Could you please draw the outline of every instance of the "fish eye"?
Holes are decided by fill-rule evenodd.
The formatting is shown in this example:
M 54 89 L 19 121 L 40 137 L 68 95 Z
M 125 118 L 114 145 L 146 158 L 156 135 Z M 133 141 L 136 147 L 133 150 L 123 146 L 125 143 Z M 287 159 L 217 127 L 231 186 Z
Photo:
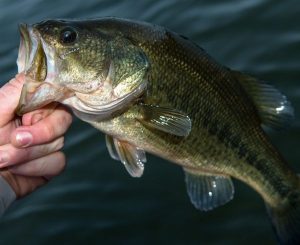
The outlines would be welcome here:
M 60 34 L 60 39 L 61 43 L 66 44 L 70 44 L 76 41 L 77 37 L 77 33 L 73 28 L 67 27 L 63 29 Z

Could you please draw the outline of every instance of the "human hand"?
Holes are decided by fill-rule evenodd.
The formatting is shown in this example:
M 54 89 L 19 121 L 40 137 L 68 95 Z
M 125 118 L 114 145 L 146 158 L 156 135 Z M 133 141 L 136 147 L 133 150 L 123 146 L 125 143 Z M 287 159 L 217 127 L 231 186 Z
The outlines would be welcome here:
M 63 147 L 64 139 L 63 135 L 69 127 L 72 121 L 72 115 L 63 107 L 56 104 L 48 105 L 50 106 L 23 115 L 21 119 L 14 114 L 16 108 L 18 104 L 23 84 L 25 79 L 24 74 L 18 74 L 15 78 L 11 80 L 0 89 L 0 174 L 9 184 L 15 192 L 18 198 L 30 193 L 40 186 L 46 183 L 48 180 L 62 172 L 65 166 L 65 155 L 59 150 Z

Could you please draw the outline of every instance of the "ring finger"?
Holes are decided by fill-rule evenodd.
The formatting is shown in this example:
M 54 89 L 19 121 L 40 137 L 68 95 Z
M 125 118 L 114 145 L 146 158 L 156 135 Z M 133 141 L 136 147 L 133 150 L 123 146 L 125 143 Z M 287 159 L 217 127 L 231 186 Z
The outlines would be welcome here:
M 34 177 L 32 176 L 38 177 L 43 176 L 49 179 L 53 176 L 57 175 L 61 172 L 62 172 L 65 167 L 65 157 L 63 153 L 61 152 L 55 152 L 53 153 L 43 157 L 24 163 L 25 164 L 20 164 L 9 169 L 12 173 L 20 175 L 29 176 Z

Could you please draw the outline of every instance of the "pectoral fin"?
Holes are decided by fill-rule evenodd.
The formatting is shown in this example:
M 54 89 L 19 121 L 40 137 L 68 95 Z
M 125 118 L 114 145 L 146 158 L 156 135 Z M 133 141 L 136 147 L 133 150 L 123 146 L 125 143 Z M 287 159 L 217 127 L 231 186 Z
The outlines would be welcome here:
M 135 146 L 134 146 L 127 142 L 119 140 L 110 136 L 106 136 L 106 141 L 107 147 L 111 157 L 116 160 L 120 160 L 124 165 L 129 174 L 133 177 L 141 177 L 143 173 L 144 169 L 144 164 L 142 164 L 146 162 L 146 157 L 145 152 L 141 149 Z
M 188 194 L 191 201 L 194 206 L 198 209 L 202 211 L 208 211 L 225 204 L 233 199 L 234 193 L 234 187 L 230 177 L 223 176 L 219 175 L 212 175 L 200 174 L 192 172 L 184 168 L 185 174 L 185 180 Z
M 152 105 L 141 104 L 139 106 L 141 111 L 142 117 L 137 119 L 143 124 L 149 127 L 168 133 L 174 135 L 183 137 L 188 136 L 191 130 L 191 120 L 189 116 L 175 109 L 170 108 L 166 108 Z

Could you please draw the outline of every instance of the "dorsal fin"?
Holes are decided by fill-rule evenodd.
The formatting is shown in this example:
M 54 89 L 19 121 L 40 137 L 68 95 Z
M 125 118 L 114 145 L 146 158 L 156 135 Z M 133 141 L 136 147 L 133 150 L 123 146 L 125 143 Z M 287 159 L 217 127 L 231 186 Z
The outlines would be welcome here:
M 281 129 L 285 128 L 289 126 L 294 117 L 294 112 L 293 108 L 285 95 L 275 88 L 267 83 L 263 81 L 258 80 L 255 78 L 237 71 L 231 71 L 237 79 L 244 88 L 248 95 L 250 96 L 258 111 L 263 124 L 266 126 L 276 129 Z

